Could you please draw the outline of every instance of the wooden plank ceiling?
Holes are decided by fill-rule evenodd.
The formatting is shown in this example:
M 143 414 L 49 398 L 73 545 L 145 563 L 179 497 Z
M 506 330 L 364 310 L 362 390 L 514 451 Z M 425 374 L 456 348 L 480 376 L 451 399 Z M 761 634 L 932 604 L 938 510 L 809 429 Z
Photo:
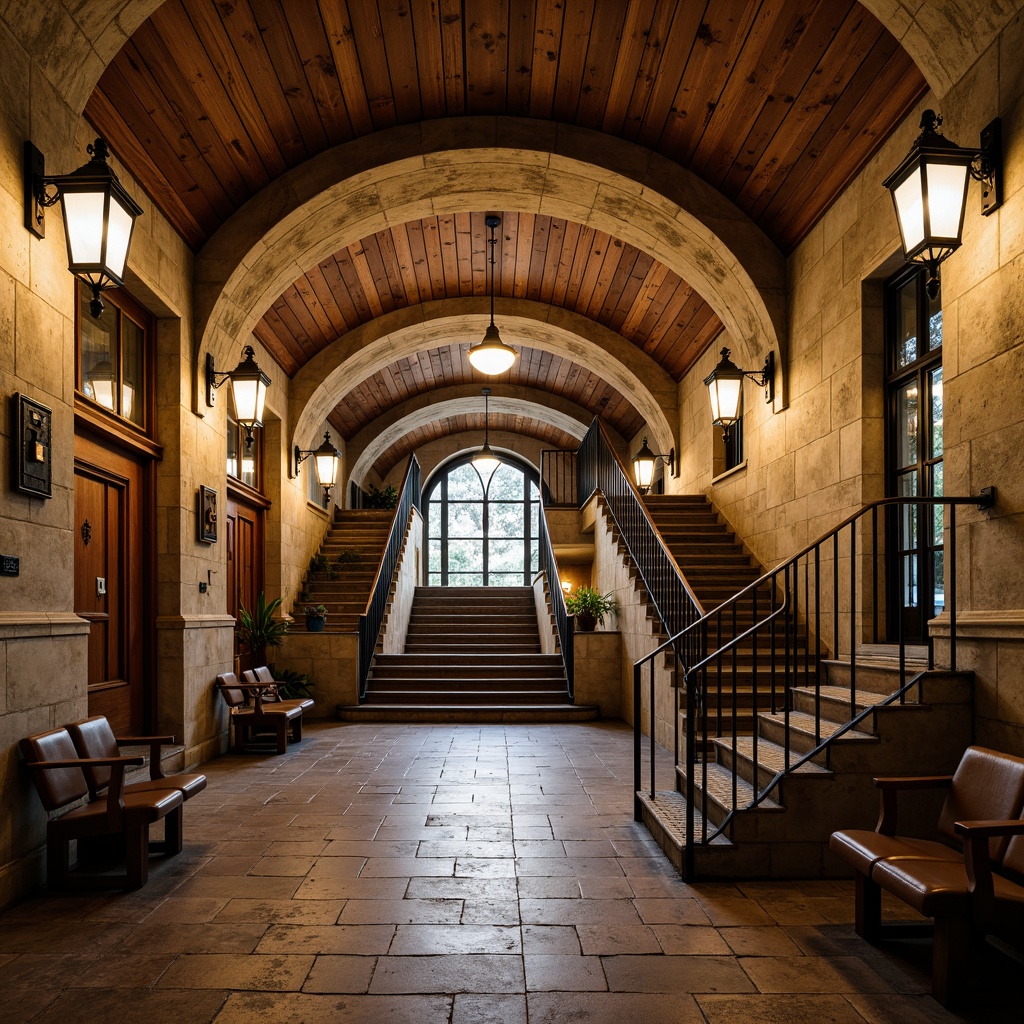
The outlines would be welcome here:
M 663 154 L 705 178 L 755 220 L 783 251 L 791 251 L 927 88 L 922 76 L 891 34 L 855 0 L 548 0 L 169 0 L 135 33 L 103 75 L 85 113 L 191 246 L 198 250 L 232 214 L 278 176 L 327 148 L 394 125 L 460 115 L 499 114 L 561 121 L 615 135 Z M 678 379 L 715 337 L 719 322 L 689 286 L 638 250 L 566 221 L 504 212 L 501 293 L 560 303 L 623 333 Z M 410 223 L 352 245 L 304 275 L 267 311 L 257 333 L 289 375 L 342 333 L 388 309 L 440 296 L 485 294 L 482 212 Z
M 625 438 L 631 438 L 643 427 L 644 419 L 626 398 L 597 374 L 571 360 L 546 352 L 521 346 L 518 360 L 509 371 L 495 377 L 486 377 L 471 368 L 467 356 L 469 342 L 453 344 L 418 353 L 415 357 L 398 360 L 359 384 L 342 397 L 329 421 L 347 441 L 384 413 L 412 398 L 437 389 L 473 383 L 493 388 L 495 395 L 506 394 L 511 387 L 538 388 L 558 395 L 580 406 L 592 416 L 600 416 Z M 483 397 L 478 400 L 482 411 Z
M 599 231 L 552 217 L 503 212 L 495 277 L 495 295 L 527 299 L 567 308 L 616 331 L 654 359 L 678 381 L 721 330 L 721 322 L 708 305 L 685 281 L 641 250 Z M 290 376 L 311 357 L 352 328 L 398 308 L 439 299 L 488 294 L 486 229 L 483 212 L 417 220 L 365 238 L 328 258 L 295 282 L 269 309 L 254 332 Z M 548 364 L 538 364 L 537 369 L 563 396 L 577 400 L 560 389 L 557 374 L 548 374 Z M 500 312 L 495 321 L 501 330 Z
M 376 460 L 372 468 L 382 479 L 397 465 L 401 464 L 411 454 L 429 442 L 443 439 L 448 436 L 469 431 L 479 432 L 484 430 L 484 415 L 480 413 L 441 418 L 436 421 L 408 433 Z M 491 413 L 489 419 L 489 427 L 494 441 L 494 434 L 500 431 L 536 438 L 546 447 L 574 451 L 580 443 L 575 437 L 536 418 Z

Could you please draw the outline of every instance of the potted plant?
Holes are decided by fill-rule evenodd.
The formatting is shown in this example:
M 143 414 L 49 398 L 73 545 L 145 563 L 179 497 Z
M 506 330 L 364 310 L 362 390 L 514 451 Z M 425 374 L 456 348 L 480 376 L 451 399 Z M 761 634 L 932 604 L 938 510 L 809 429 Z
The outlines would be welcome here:
M 364 507 L 370 509 L 378 509 L 385 510 L 397 508 L 398 500 L 398 491 L 393 483 L 381 490 L 371 483 L 369 491 L 364 500 Z
M 286 700 L 290 699 L 313 698 L 311 691 L 314 684 L 307 674 L 288 669 L 274 669 L 274 676 L 279 696 Z
M 312 632 L 320 632 L 324 630 L 328 612 L 326 607 L 322 604 L 307 604 L 304 609 L 306 620 L 306 630 Z
M 353 548 L 345 548 L 335 556 L 335 562 L 338 566 L 343 567 L 360 561 L 361 557 L 360 552 Z
M 325 553 L 318 552 L 311 556 L 308 568 L 308 577 L 319 576 L 323 577 L 328 581 L 334 580 L 337 575 L 337 571 L 334 565 Z
M 268 648 L 280 646 L 289 630 L 288 620 L 273 617 L 281 604 L 281 597 L 267 601 L 262 590 L 258 595 L 255 607 L 251 611 L 241 606 L 238 630 L 241 643 L 249 651 L 254 666 L 266 664 L 266 652 Z
M 605 614 L 617 612 L 617 602 L 611 594 L 602 595 L 597 589 L 587 586 L 581 586 L 574 593 L 567 595 L 565 602 L 567 611 L 575 617 L 576 627 L 582 631 L 593 631 L 599 622 L 603 624 Z

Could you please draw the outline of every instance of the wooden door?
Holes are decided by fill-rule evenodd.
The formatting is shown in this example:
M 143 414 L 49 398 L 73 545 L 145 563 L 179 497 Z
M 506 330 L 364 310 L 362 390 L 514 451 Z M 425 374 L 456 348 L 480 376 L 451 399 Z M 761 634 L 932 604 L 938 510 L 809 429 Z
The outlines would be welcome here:
M 241 499 L 229 490 L 226 512 L 225 535 L 227 547 L 227 585 L 228 613 L 238 618 L 241 606 L 252 610 L 260 591 L 264 589 L 263 528 L 264 509 Z M 241 653 L 236 649 L 236 658 Z
M 143 528 L 145 505 L 144 467 L 132 458 L 112 453 L 84 439 L 76 437 L 74 601 L 76 613 L 90 623 L 88 646 L 88 714 L 104 714 L 117 734 L 144 731 L 145 577 L 143 558 Z

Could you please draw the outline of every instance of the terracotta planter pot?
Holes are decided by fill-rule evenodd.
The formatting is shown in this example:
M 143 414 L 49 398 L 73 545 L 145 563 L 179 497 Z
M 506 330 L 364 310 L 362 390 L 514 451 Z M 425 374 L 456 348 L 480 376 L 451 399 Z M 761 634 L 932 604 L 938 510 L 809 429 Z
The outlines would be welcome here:
M 597 625 L 598 620 L 594 615 L 588 612 L 578 612 L 575 617 L 576 629 L 580 631 L 589 632 L 594 631 Z

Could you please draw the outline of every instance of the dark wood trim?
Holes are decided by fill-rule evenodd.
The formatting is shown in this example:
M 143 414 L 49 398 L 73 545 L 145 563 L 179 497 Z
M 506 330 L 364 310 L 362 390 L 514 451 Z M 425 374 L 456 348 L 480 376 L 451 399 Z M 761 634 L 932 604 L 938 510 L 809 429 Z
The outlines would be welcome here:
M 92 402 L 81 392 L 76 389 L 74 414 L 76 433 L 89 436 L 99 444 L 116 448 L 129 455 L 158 460 L 163 459 L 163 446 L 131 426 L 124 420 Z
M 272 507 L 272 501 L 260 492 L 248 486 L 236 478 L 229 476 L 226 479 L 226 486 L 227 496 L 265 511 Z

